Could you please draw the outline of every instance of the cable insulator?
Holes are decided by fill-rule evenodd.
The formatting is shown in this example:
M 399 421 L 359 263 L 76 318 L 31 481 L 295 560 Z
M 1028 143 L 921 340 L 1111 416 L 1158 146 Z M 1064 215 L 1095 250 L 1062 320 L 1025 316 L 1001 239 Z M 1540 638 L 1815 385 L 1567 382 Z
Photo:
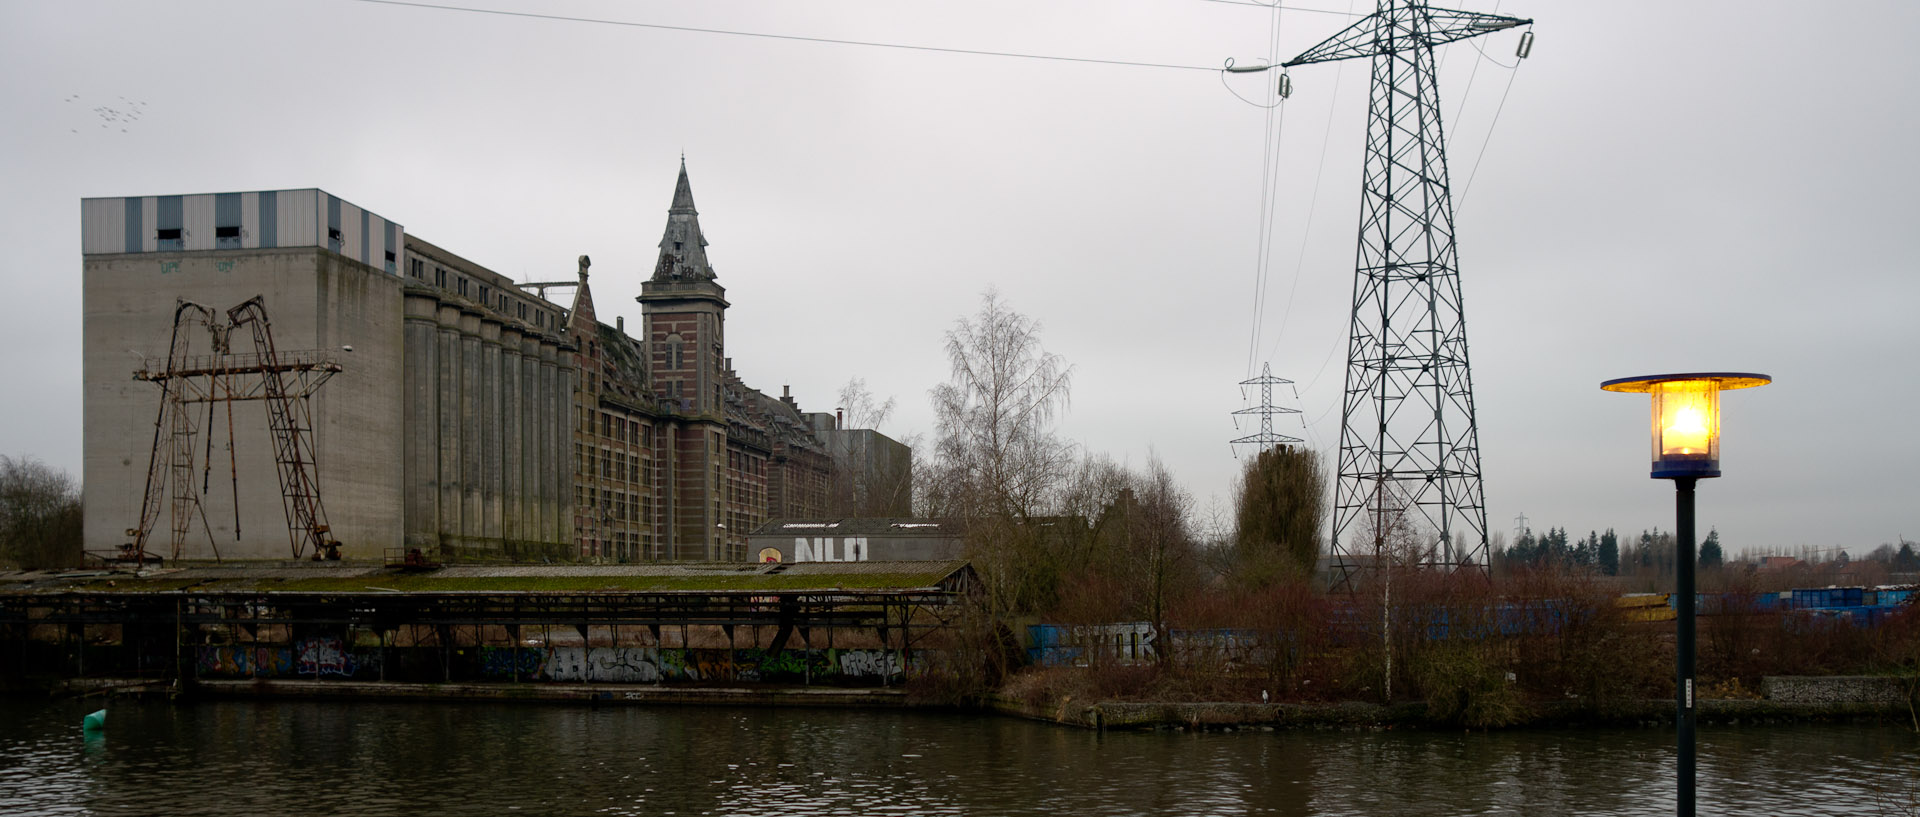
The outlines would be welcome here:
M 1280 75 L 1277 84 L 1277 93 L 1280 98 L 1285 99 L 1291 96 L 1292 90 L 1292 84 L 1289 74 L 1284 73 Z
M 1527 58 L 1530 54 L 1534 39 L 1534 32 L 1530 30 L 1522 33 L 1516 52 L 1516 56 L 1522 59 Z

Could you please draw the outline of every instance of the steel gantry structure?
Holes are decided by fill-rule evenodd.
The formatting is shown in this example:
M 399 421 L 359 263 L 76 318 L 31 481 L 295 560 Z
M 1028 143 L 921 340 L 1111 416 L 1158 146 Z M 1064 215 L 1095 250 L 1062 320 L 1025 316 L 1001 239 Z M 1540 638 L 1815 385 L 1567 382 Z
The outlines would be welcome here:
M 314 558 L 338 558 L 338 542 L 331 537 L 319 491 L 308 398 L 343 367 L 318 350 L 280 352 L 276 347 L 262 296 L 256 296 L 228 310 L 223 323 L 210 308 L 182 299 L 177 301 L 165 365 L 142 367 L 132 377 L 159 385 L 161 392 L 140 516 L 136 526 L 128 529 L 122 558 L 142 562 L 153 557 L 149 542 L 163 503 L 170 499 L 171 557 L 178 559 L 194 519 L 199 518 L 217 555 L 200 496 L 210 491 L 216 407 L 225 404 L 230 475 L 235 497 L 235 537 L 240 535 L 237 456 L 234 449 L 233 402 L 262 400 L 266 406 L 292 554 L 297 559 L 310 548 Z M 234 330 L 250 330 L 255 352 L 235 354 L 230 345 Z M 201 355 L 192 354 L 192 340 L 201 327 L 210 335 L 212 352 Z M 206 404 L 204 419 L 190 404 Z M 195 486 L 196 459 L 201 478 Z
M 1372 66 L 1362 199 L 1331 545 L 1338 584 L 1350 587 L 1357 570 L 1386 565 L 1485 570 L 1487 533 L 1479 447 L 1454 230 L 1454 217 L 1433 53 L 1434 46 L 1532 23 L 1523 18 L 1433 8 L 1417 0 L 1380 0 L 1376 11 L 1290 61 L 1284 67 L 1370 57 Z

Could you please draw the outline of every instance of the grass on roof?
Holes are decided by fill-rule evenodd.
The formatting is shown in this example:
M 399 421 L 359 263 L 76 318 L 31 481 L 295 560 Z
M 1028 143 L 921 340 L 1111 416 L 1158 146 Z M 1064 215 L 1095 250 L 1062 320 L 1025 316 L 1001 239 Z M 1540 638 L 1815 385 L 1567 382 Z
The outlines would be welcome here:
M 943 575 L 932 573 L 860 573 L 812 575 L 758 574 L 687 576 L 547 576 L 441 577 L 430 574 L 397 573 L 337 577 L 192 579 L 169 577 L 148 580 L 116 576 L 110 588 L 106 577 L 75 583 L 70 589 L 85 592 L 170 592 L 183 590 L 228 591 L 361 593 L 388 590 L 407 592 L 644 592 L 859 590 L 914 589 L 935 585 Z

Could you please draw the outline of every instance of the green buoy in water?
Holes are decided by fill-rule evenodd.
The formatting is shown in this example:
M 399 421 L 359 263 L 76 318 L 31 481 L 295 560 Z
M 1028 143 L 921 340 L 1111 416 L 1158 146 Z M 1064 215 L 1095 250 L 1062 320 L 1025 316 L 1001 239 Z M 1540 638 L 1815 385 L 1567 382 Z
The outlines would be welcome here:
M 83 720 L 83 730 L 90 733 L 98 731 L 103 729 L 107 713 L 105 709 L 101 709 L 85 716 Z

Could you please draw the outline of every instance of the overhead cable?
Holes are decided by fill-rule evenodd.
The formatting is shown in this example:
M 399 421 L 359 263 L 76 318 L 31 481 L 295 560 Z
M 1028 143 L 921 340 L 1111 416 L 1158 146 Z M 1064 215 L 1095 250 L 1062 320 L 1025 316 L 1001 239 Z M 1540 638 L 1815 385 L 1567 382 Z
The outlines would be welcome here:
M 1300 12 L 1347 16 L 1365 16 L 1349 10 L 1345 11 L 1289 6 L 1275 3 L 1258 2 L 1258 0 L 1202 0 L 1206 2 L 1267 8 L 1275 8 Z
M 360 3 L 499 16 L 686 32 L 828 44 L 985 56 L 1176 70 L 1219 71 L 1217 67 L 1157 63 L 941 47 L 743 31 L 527 12 L 479 8 L 402 0 L 352 0 Z

